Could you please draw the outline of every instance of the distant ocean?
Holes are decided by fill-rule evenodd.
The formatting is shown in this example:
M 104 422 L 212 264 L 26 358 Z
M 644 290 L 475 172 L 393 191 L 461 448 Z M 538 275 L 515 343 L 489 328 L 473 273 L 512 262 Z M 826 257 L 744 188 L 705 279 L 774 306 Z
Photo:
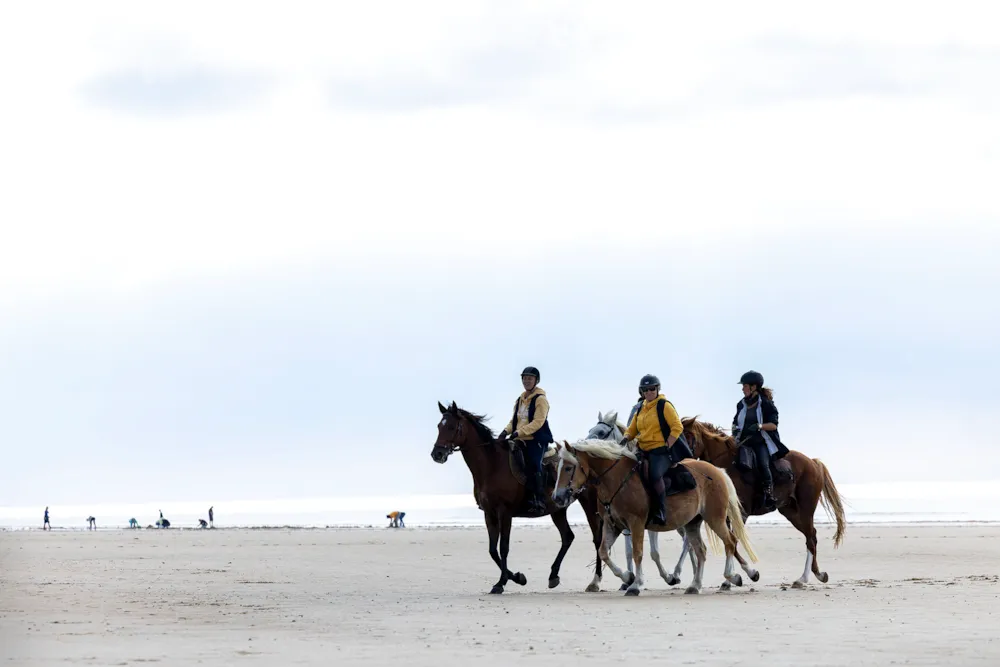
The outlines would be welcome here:
M 198 518 L 206 519 L 209 506 L 214 505 L 216 528 L 256 528 L 271 527 L 320 528 L 386 526 L 388 522 L 385 515 L 394 510 L 405 511 L 405 525 L 416 527 L 452 527 L 483 526 L 483 519 L 470 492 L 464 494 L 309 498 L 299 499 L 217 501 L 210 502 L 178 501 L 133 504 L 50 505 L 50 519 L 54 530 L 85 530 L 87 516 L 95 516 L 99 530 L 126 528 L 132 516 L 144 527 L 155 524 L 161 509 L 174 528 L 198 528 Z M 961 523 L 1000 522 L 1000 480 L 980 482 L 904 482 L 839 485 L 850 523 L 908 523 L 941 522 Z M 0 530 L 41 529 L 44 506 L 30 507 L 0 507 Z M 570 510 L 571 523 L 585 523 L 585 516 L 575 503 Z M 767 516 L 754 518 L 752 522 L 784 522 L 783 516 L 773 513 Z M 515 520 L 519 524 L 549 524 L 549 518 Z M 816 514 L 817 523 L 830 522 L 821 507 Z

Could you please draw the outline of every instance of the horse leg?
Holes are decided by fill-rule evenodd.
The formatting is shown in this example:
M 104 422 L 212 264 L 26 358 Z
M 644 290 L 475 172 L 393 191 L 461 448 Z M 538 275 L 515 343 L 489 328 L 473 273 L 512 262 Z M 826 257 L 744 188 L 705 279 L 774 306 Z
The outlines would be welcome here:
M 685 532 L 689 541 L 692 557 L 695 561 L 694 573 L 694 577 L 691 584 L 685 591 L 686 594 L 696 594 L 700 593 L 703 583 L 703 578 L 704 566 L 707 559 L 707 549 L 701 535 L 701 530 L 700 521 L 696 520 L 689 523 L 686 528 Z
M 812 514 L 806 515 L 807 508 L 797 504 L 796 508 L 786 506 L 778 509 L 805 538 L 807 551 L 805 565 L 802 576 L 791 585 L 795 588 L 802 588 L 807 584 L 810 570 L 822 584 L 828 582 L 828 573 L 820 572 L 816 558 L 817 539 Z M 815 512 L 815 507 L 811 510 Z
M 681 582 L 680 576 L 684 560 L 689 555 L 692 563 L 692 568 L 696 568 L 697 565 L 694 554 L 690 547 L 690 541 L 686 529 L 678 529 L 683 538 L 681 554 L 677 563 L 672 573 L 664 578 L 669 585 L 673 586 Z
M 661 577 L 670 585 L 670 576 L 664 568 L 661 562 L 658 545 L 658 533 L 654 531 L 648 531 L 647 535 L 649 540 L 650 552 L 651 558 L 655 564 Z
M 632 542 L 631 533 L 627 528 L 622 533 L 625 540 L 625 554 L 627 569 L 628 572 L 634 576 L 634 565 L 632 555 Z M 623 582 L 619 589 L 625 592 L 630 584 Z
M 501 579 L 493 587 L 490 592 L 492 594 L 499 594 L 503 592 L 503 585 L 506 581 L 505 566 L 498 551 L 498 542 L 500 534 L 500 523 L 497 516 L 490 512 L 486 512 L 485 517 L 489 539 L 489 552 L 491 557 L 501 571 Z
M 562 561 L 574 539 L 574 534 L 569 525 L 567 518 L 567 509 L 561 509 L 552 513 L 551 516 L 553 522 L 559 531 L 561 539 L 561 547 L 551 568 L 548 586 L 550 588 L 555 588 L 560 584 L 559 571 Z
M 635 564 L 635 573 L 633 580 L 628 588 L 625 592 L 625 596 L 638 596 L 643 583 L 642 564 L 644 541 L 644 528 L 643 521 L 633 520 L 629 527 L 632 534 L 632 553 Z
M 610 559 L 610 550 L 618 536 L 620 532 L 613 522 L 608 518 L 604 518 L 604 532 L 603 537 L 598 554 L 600 558 L 614 574 L 628 584 L 631 584 L 634 580 L 634 576 L 631 572 L 625 573 Z
M 599 553 L 601 544 L 603 537 L 603 528 L 604 522 L 600 514 L 597 509 L 596 500 L 585 495 L 580 498 L 580 503 L 583 508 L 592 532 L 592 537 L 595 550 L 595 572 L 594 577 L 591 582 L 586 588 L 586 592 L 599 592 L 603 574 L 602 571 L 602 561 Z

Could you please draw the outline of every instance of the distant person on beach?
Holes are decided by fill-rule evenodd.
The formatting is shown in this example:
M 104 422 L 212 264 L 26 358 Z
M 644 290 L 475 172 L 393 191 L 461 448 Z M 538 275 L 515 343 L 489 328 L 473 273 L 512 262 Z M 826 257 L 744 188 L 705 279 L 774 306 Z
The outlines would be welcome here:
M 393 528 L 406 528 L 403 520 L 405 516 L 405 512 L 393 511 L 385 516 L 390 519 L 390 524 L 386 527 Z
M 46 507 L 44 513 L 43 530 L 51 530 L 50 520 L 49 515 L 49 509 L 50 508 Z
M 139 524 L 135 518 L 134 517 L 129 520 L 129 527 L 132 529 L 137 529 L 139 528 Z
M 87 518 L 88 524 L 88 530 L 96 530 L 96 520 L 94 516 L 91 516 Z
M 200 528 L 204 529 L 208 527 L 208 521 L 207 523 L 204 519 L 200 519 L 198 520 L 199 522 Z
M 210 527 L 214 528 L 214 506 L 209 508 L 208 513 L 208 522 Z

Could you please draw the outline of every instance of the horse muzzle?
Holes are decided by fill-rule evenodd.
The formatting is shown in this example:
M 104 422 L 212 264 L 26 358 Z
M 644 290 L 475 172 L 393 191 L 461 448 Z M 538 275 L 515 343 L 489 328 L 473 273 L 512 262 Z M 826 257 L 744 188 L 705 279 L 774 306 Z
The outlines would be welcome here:
M 557 507 L 562 508 L 566 507 L 571 504 L 575 497 L 571 490 L 567 488 L 563 488 L 561 489 L 557 489 L 553 494 L 553 502 Z
M 440 464 L 444 463 L 448 460 L 450 453 L 451 453 L 449 449 L 442 447 L 434 447 L 431 453 L 431 458 L 436 462 Z

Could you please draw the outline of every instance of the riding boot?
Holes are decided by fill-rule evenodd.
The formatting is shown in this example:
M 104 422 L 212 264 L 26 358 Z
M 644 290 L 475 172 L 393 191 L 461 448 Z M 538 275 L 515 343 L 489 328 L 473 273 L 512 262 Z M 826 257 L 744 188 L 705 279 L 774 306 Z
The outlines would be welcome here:
M 652 503 L 650 509 L 650 515 L 646 525 L 666 525 L 666 495 L 665 490 L 656 490 L 651 499 Z
M 528 509 L 529 513 L 538 516 L 546 514 L 548 510 L 543 495 L 544 491 L 543 486 L 543 477 L 541 472 L 531 474 L 527 475 L 529 500 L 528 498 Z

